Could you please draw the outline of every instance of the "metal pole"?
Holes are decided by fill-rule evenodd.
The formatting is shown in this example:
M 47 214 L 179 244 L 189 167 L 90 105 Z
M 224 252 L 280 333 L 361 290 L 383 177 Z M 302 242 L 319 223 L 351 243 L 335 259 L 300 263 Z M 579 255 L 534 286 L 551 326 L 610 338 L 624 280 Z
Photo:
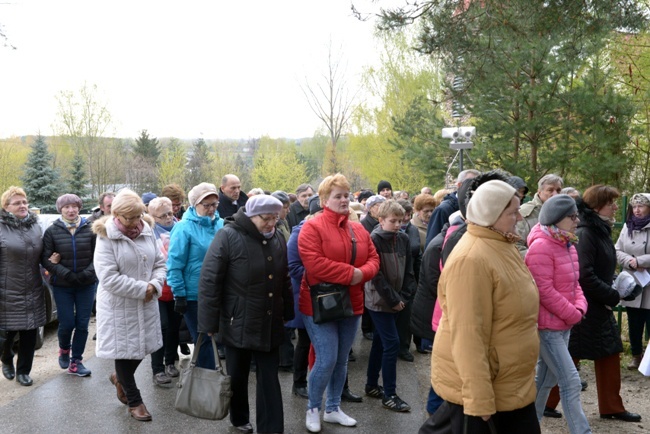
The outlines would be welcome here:
M 460 149 L 459 152 L 460 152 L 459 163 L 459 173 L 463 171 L 463 149 Z

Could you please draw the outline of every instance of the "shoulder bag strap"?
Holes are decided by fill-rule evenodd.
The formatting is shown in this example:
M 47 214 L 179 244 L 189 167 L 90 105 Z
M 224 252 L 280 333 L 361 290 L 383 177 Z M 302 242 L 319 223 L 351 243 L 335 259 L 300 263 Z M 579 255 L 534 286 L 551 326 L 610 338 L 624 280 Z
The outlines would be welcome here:
M 350 264 L 353 265 L 355 261 L 356 257 L 357 246 L 356 245 L 357 239 L 356 241 L 355 235 L 350 224 L 348 224 L 349 231 L 350 231 L 352 247 L 352 254 Z

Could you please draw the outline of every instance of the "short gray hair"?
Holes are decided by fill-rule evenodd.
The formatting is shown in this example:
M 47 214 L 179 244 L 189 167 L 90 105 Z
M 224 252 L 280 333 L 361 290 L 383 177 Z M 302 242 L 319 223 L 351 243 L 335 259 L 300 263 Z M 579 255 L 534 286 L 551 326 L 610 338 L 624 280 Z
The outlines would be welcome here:
M 162 196 L 153 199 L 149 202 L 148 209 L 148 213 L 151 214 L 158 211 L 164 204 L 166 204 L 171 207 L 172 205 L 172 200 L 167 197 Z
M 538 181 L 538 189 L 542 189 L 543 186 L 547 184 L 560 184 L 561 188 L 563 185 L 563 180 L 560 176 L 553 174 L 548 174 L 544 176 Z
M 475 178 L 481 174 L 481 172 L 475 169 L 468 169 L 460 172 L 457 179 L 457 183 L 461 183 L 469 176 L 467 175 L 473 174 Z
M 300 184 L 296 189 L 296 195 L 298 195 L 310 189 L 314 192 L 315 192 L 314 188 L 309 184 Z

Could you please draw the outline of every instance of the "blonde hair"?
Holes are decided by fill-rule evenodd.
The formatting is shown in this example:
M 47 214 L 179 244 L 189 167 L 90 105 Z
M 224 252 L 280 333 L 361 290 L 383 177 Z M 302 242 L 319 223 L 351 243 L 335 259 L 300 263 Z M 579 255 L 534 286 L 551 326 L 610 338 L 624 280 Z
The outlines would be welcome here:
M 171 207 L 173 206 L 172 203 L 171 199 L 167 197 L 158 197 L 153 199 L 149 202 L 148 209 L 148 213 L 151 214 L 159 210 L 165 204 Z
M 435 192 L 433 196 L 439 205 L 440 204 L 446 195 L 452 193 L 453 191 L 454 190 L 445 189 L 441 189 Z
M 347 180 L 345 176 L 340 173 L 336 173 L 338 174 L 328 176 L 321 182 L 318 188 L 318 193 L 320 200 L 321 207 L 324 207 L 326 202 L 330 195 L 332 190 L 336 187 L 345 189 L 350 190 L 350 184 Z
M 377 213 L 378 218 L 386 218 L 392 215 L 402 219 L 406 213 L 405 210 L 396 200 L 392 199 L 385 201 L 381 204 Z
M 115 197 L 112 203 L 111 210 L 112 215 L 115 217 L 119 215 L 134 214 L 138 212 L 141 214 L 145 212 L 145 206 L 138 194 L 129 189 L 122 189 Z
M 26 194 L 24 190 L 20 187 L 14 186 L 10 186 L 2 195 L 0 201 L 1 199 L 3 209 L 7 209 L 6 208 L 9 204 L 11 198 L 16 195 L 24 196 L 26 199 Z

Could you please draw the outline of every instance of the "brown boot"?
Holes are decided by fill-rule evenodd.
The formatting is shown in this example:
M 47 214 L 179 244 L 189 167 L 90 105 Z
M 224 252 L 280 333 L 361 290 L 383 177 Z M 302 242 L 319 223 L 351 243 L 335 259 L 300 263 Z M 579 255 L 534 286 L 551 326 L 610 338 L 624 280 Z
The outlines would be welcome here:
M 639 367 L 642 360 L 643 355 L 633 355 L 632 357 L 632 361 L 627 365 L 627 369 L 630 370 L 637 370 Z
M 117 373 L 112 373 L 109 378 L 109 380 L 116 388 L 116 392 L 118 400 L 122 403 L 126 405 L 128 402 L 125 391 L 117 379 L 116 374 Z
M 142 403 L 136 407 L 129 407 L 129 412 L 133 418 L 139 421 L 149 421 L 153 420 L 151 415 L 148 411 L 143 403 Z

